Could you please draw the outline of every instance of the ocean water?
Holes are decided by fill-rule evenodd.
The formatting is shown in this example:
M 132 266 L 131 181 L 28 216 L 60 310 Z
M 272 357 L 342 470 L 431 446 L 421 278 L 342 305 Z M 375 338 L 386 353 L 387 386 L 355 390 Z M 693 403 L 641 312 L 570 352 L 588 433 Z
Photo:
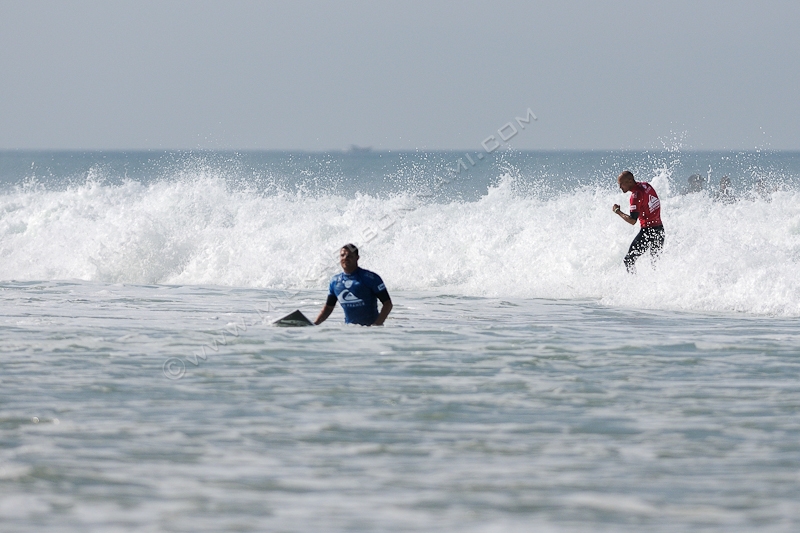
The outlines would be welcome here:
M 0 153 L 0 531 L 796 531 L 800 528 L 800 178 L 800 153 L 772 152 L 497 152 L 480 160 L 457 152 L 345 153 Z M 319 328 L 275 328 L 271 321 L 297 308 L 313 319 L 325 300 L 328 277 L 337 271 L 336 252 L 347 241 L 360 245 L 362 266 L 381 274 L 396 305 L 384 328 L 345 327 L 340 308 Z M 614 178 L 626 167 L 656 187 L 668 239 L 657 265 L 642 257 L 636 276 L 626 274 L 621 260 L 637 230 L 612 215 L 611 204 L 628 205 Z M 715 192 L 723 175 L 733 182 L 733 197 L 722 199 Z M 694 173 L 706 177 L 705 190 L 689 192 L 687 178 Z

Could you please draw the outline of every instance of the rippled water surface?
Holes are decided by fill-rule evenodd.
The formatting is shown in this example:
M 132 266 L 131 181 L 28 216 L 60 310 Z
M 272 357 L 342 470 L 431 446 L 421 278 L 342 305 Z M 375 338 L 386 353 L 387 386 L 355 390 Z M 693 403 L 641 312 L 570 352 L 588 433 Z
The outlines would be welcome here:
M 0 530 L 14 531 L 797 531 L 800 527 L 800 319 L 610 307 L 600 301 L 470 297 L 431 291 L 393 291 L 395 309 L 384 328 L 344 327 L 340 309 L 320 328 L 275 328 L 269 321 L 298 307 L 312 318 L 323 302 L 324 290 L 290 292 L 252 288 L 112 284 L 96 281 L 2 282 L 0 286 Z

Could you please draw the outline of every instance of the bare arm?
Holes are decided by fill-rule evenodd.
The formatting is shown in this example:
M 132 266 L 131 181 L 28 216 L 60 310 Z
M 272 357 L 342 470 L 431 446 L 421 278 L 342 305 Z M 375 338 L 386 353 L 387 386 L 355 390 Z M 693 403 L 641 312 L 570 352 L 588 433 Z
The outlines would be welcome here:
M 382 326 L 392 309 L 393 305 L 391 299 L 387 299 L 386 301 L 382 303 L 382 307 L 376 320 L 372 325 L 378 326 Z
M 620 206 L 618 204 L 614 204 L 613 211 L 625 221 L 633 226 L 636 222 L 638 220 L 625 213 L 620 210 Z
M 320 312 L 318 316 L 314 322 L 315 325 L 319 325 L 327 319 L 333 311 L 335 306 L 325 305 Z

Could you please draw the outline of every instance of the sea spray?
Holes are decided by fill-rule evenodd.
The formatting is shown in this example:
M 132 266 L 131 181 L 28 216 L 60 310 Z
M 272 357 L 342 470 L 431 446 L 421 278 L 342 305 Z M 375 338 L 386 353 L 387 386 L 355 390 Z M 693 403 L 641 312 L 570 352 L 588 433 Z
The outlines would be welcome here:
M 209 175 L 186 179 L 106 184 L 90 181 L 61 190 L 27 186 L 0 195 L 0 278 L 22 280 L 77 279 L 139 284 L 199 284 L 291 289 L 325 288 L 326 262 L 335 267 L 334 251 L 345 241 L 362 245 L 362 265 L 379 272 L 393 290 L 419 290 L 478 296 L 571 299 L 596 298 L 611 306 L 737 312 L 800 316 L 800 193 L 788 187 L 728 204 L 714 201 L 712 194 L 670 195 L 670 173 L 661 173 L 651 180 L 661 194 L 667 245 L 656 265 L 643 256 L 637 276 L 626 275 L 621 260 L 638 228 L 622 224 L 610 211 L 614 203 L 627 205 L 627 196 L 610 187 L 589 186 L 543 195 L 521 186 L 517 177 L 507 175 L 475 200 L 435 201 L 416 193 L 376 195 L 307 194 L 277 190 L 261 192 L 231 187 L 225 180 Z M 309 275 L 309 265 L 322 265 L 322 275 Z

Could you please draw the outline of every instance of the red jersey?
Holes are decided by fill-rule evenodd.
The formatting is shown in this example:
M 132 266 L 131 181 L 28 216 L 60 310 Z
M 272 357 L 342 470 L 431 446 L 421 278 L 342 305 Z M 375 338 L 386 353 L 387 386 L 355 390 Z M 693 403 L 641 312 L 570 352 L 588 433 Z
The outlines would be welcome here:
M 631 191 L 630 204 L 630 216 L 637 217 L 634 213 L 638 213 L 638 219 L 642 228 L 657 226 L 661 226 L 662 222 L 660 216 L 660 201 L 656 192 L 650 184 L 645 182 L 637 182 L 633 187 Z

